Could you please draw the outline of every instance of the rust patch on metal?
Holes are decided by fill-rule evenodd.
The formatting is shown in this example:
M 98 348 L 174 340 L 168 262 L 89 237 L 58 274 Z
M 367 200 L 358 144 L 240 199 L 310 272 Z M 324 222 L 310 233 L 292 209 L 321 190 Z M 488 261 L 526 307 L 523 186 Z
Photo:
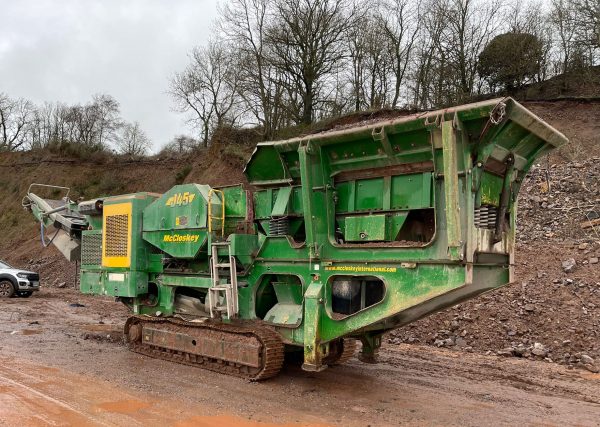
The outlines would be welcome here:
M 354 180 L 392 176 L 415 173 L 431 172 L 435 169 L 432 161 L 422 161 L 424 162 L 419 162 L 382 167 L 340 172 L 334 176 L 335 182 L 345 182 Z

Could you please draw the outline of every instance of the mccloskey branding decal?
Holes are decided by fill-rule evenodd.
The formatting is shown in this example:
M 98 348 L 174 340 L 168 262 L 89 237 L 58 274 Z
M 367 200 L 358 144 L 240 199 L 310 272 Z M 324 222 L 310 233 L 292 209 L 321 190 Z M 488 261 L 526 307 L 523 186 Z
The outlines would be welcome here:
M 357 272 L 381 272 L 383 273 L 394 272 L 398 271 L 396 267 L 380 267 L 358 266 L 326 266 L 325 269 L 327 271 L 334 271 Z
M 171 235 L 164 235 L 163 240 L 163 242 L 167 242 L 182 243 L 190 242 L 194 243 L 198 242 L 200 236 L 198 235 L 186 234 L 175 234 Z

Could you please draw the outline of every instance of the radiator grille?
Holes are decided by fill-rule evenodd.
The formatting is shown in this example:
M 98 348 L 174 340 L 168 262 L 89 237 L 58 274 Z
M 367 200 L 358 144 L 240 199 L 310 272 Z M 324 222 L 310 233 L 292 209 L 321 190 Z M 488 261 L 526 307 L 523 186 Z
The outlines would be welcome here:
M 474 224 L 476 228 L 494 229 L 496 225 L 497 211 L 497 207 L 490 205 L 481 205 L 481 207 L 474 209 Z
M 102 242 L 102 234 L 85 234 L 85 232 L 82 236 L 82 247 L 81 260 L 82 264 L 87 265 L 101 265 L 102 257 L 102 250 L 101 246 Z
M 129 215 L 125 214 L 119 214 L 115 215 L 106 216 L 105 231 L 105 257 L 128 257 L 128 227 Z

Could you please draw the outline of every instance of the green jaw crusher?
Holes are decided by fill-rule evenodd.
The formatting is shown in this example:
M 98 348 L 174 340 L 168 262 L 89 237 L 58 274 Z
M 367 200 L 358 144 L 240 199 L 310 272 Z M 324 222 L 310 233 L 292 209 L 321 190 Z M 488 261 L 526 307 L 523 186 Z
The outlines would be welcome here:
M 55 229 L 58 237 L 54 242 L 69 259 L 81 261 L 81 292 L 115 297 L 133 311 L 125 326 L 125 338 L 132 351 L 251 379 L 264 379 L 278 374 L 286 352 L 303 352 L 303 369 L 317 371 L 346 360 L 354 353 L 356 340 L 362 341 L 360 360 L 374 362 L 383 333 L 513 281 L 517 194 L 526 173 L 536 159 L 568 141 L 564 136 L 509 97 L 283 141 L 258 144 L 244 171 L 251 186 L 238 185 L 216 188 L 201 184 L 177 185 L 164 194 L 140 193 L 109 197 L 78 203 L 44 199 L 30 190 L 23 203 L 42 224 L 42 230 Z

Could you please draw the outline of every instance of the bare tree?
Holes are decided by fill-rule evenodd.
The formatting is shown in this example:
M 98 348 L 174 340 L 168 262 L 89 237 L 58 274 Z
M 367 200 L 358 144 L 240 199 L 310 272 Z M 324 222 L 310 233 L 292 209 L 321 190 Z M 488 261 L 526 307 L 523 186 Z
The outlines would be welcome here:
M 162 148 L 161 153 L 174 154 L 178 155 L 190 152 L 199 146 L 200 142 L 192 137 L 187 135 L 178 135 L 175 137 Z
M 352 94 L 354 110 L 381 108 L 397 105 L 400 95 L 400 91 L 408 64 L 408 50 L 404 44 L 404 30 L 397 27 L 405 25 L 396 21 L 397 16 L 390 12 L 389 8 L 396 5 L 395 0 L 392 5 L 386 3 L 377 5 L 373 13 L 366 14 L 360 17 L 355 26 L 348 28 L 348 47 L 350 62 L 350 83 Z
M 204 86 L 199 83 L 195 77 L 193 67 L 189 66 L 186 70 L 180 73 L 175 74 L 170 83 L 170 93 L 174 100 L 178 111 L 188 113 L 192 112 L 189 122 L 200 129 L 202 145 L 207 146 L 209 140 L 214 112 L 214 107 L 209 96 Z
M 200 127 L 202 143 L 207 146 L 213 129 L 226 123 L 231 124 L 236 120 L 234 107 L 236 107 L 238 93 L 239 75 L 236 68 L 236 63 L 233 57 L 224 44 L 217 42 L 212 42 L 206 47 L 199 47 L 194 49 L 191 56 L 191 62 L 183 73 L 178 73 L 172 78 L 170 92 L 177 105 L 179 111 L 192 113 L 191 121 Z
M 116 141 L 116 145 L 119 151 L 123 154 L 134 156 L 140 156 L 146 154 L 151 147 L 151 142 L 147 135 L 141 128 L 137 121 L 132 123 L 126 123 L 122 125 L 120 133 Z
M 390 68 L 387 53 L 387 44 L 381 41 L 380 27 L 376 21 L 376 17 L 372 15 L 366 15 L 358 21 L 356 26 L 347 29 L 348 35 L 348 50 L 350 61 L 350 84 L 352 92 L 354 110 L 358 111 L 365 108 L 380 108 L 387 104 L 388 85 Z
M 419 35 L 418 46 L 415 57 L 416 67 L 414 79 L 413 103 L 416 108 L 429 108 L 447 103 L 447 93 L 444 81 L 453 81 L 451 70 L 447 69 L 448 58 L 443 45 L 443 36 L 447 26 L 445 18 L 447 5 L 444 0 L 431 0 L 423 6 L 424 12 L 421 17 L 420 24 L 422 30 Z
M 122 123 L 120 117 L 120 106 L 117 100 L 111 96 L 106 94 L 97 94 L 92 97 L 92 102 L 90 107 L 92 116 L 95 124 L 98 143 L 100 146 L 104 146 L 108 143 L 114 140 L 115 134 L 121 125 Z
M 469 99 L 472 94 L 477 74 L 478 56 L 484 47 L 497 32 L 501 24 L 499 14 L 502 9 L 500 1 L 488 2 L 480 0 L 451 0 L 445 16 L 448 25 L 445 38 L 445 47 L 451 66 L 455 70 L 457 79 L 456 86 L 457 92 L 455 101 L 461 102 Z
M 219 27 L 227 41 L 235 47 L 235 54 L 238 58 L 236 65 L 240 78 L 237 90 L 244 101 L 247 110 L 262 128 L 263 136 L 268 139 L 272 138 L 282 122 L 283 109 L 281 104 L 283 91 L 278 70 L 273 65 L 267 56 L 268 44 L 266 40 L 266 33 L 269 17 L 273 4 L 273 0 L 231 0 L 220 9 Z
M 299 123 L 310 124 L 314 118 L 315 108 L 324 100 L 320 98 L 327 76 L 332 76 L 345 58 L 346 54 L 343 44 L 343 37 L 347 28 L 352 26 L 358 17 L 358 8 L 348 0 L 275 0 L 272 21 L 267 33 L 272 64 L 288 76 L 290 80 L 282 80 L 281 84 L 288 84 L 288 93 L 296 92 L 301 102 L 301 112 L 290 109 L 290 113 L 298 116 L 293 119 Z
M 383 23 L 383 30 L 387 40 L 388 51 L 391 58 L 391 70 L 394 76 L 394 90 L 391 105 L 397 107 L 400 99 L 400 92 L 405 82 L 404 80 L 410 63 L 411 54 L 419 33 L 420 14 L 419 5 L 412 3 L 408 0 L 388 0 L 383 3 L 382 11 L 378 13 L 379 21 Z
M 0 151 L 13 151 L 22 147 L 27 141 L 27 127 L 33 116 L 33 105 L 30 101 L 23 99 L 11 99 L 5 93 L 0 93 Z
M 227 0 L 221 9 L 216 37 L 224 41 L 217 46 L 213 44 L 194 50 L 190 67 L 173 78 L 171 90 L 181 111 L 191 112 L 193 121 L 200 126 L 204 144 L 222 120 L 258 125 L 263 137 L 272 139 L 283 127 L 295 124 L 309 124 L 321 118 L 367 108 L 395 107 L 410 101 L 415 107 L 432 108 L 469 101 L 473 96 L 492 91 L 490 75 L 478 75 L 480 55 L 493 38 L 503 33 L 532 34 L 542 45 L 541 56 L 537 47 L 535 57 L 540 65 L 530 69 L 525 77 L 515 80 L 518 84 L 544 81 L 554 70 L 549 66 L 552 55 L 560 55 L 563 73 L 569 63 L 587 68 L 597 62 L 600 3 L 596 0 L 553 0 L 552 15 L 546 14 L 545 0 L 372 0 L 360 3 L 356 0 Z M 222 71 L 234 69 L 233 73 Z
M 560 71 L 563 75 L 567 72 L 574 48 L 574 44 L 577 28 L 575 18 L 575 11 L 572 2 L 565 0 L 552 0 L 552 8 L 549 18 L 551 23 L 556 29 L 556 33 L 558 37 L 559 48 L 559 54 L 561 57 L 561 64 Z M 562 78 L 566 79 L 566 75 Z M 566 80 L 562 83 L 566 84 Z
M 600 1 L 596 0 L 572 0 L 572 5 L 576 12 L 575 18 L 578 25 L 580 37 L 580 42 L 588 45 L 594 48 L 600 48 Z

